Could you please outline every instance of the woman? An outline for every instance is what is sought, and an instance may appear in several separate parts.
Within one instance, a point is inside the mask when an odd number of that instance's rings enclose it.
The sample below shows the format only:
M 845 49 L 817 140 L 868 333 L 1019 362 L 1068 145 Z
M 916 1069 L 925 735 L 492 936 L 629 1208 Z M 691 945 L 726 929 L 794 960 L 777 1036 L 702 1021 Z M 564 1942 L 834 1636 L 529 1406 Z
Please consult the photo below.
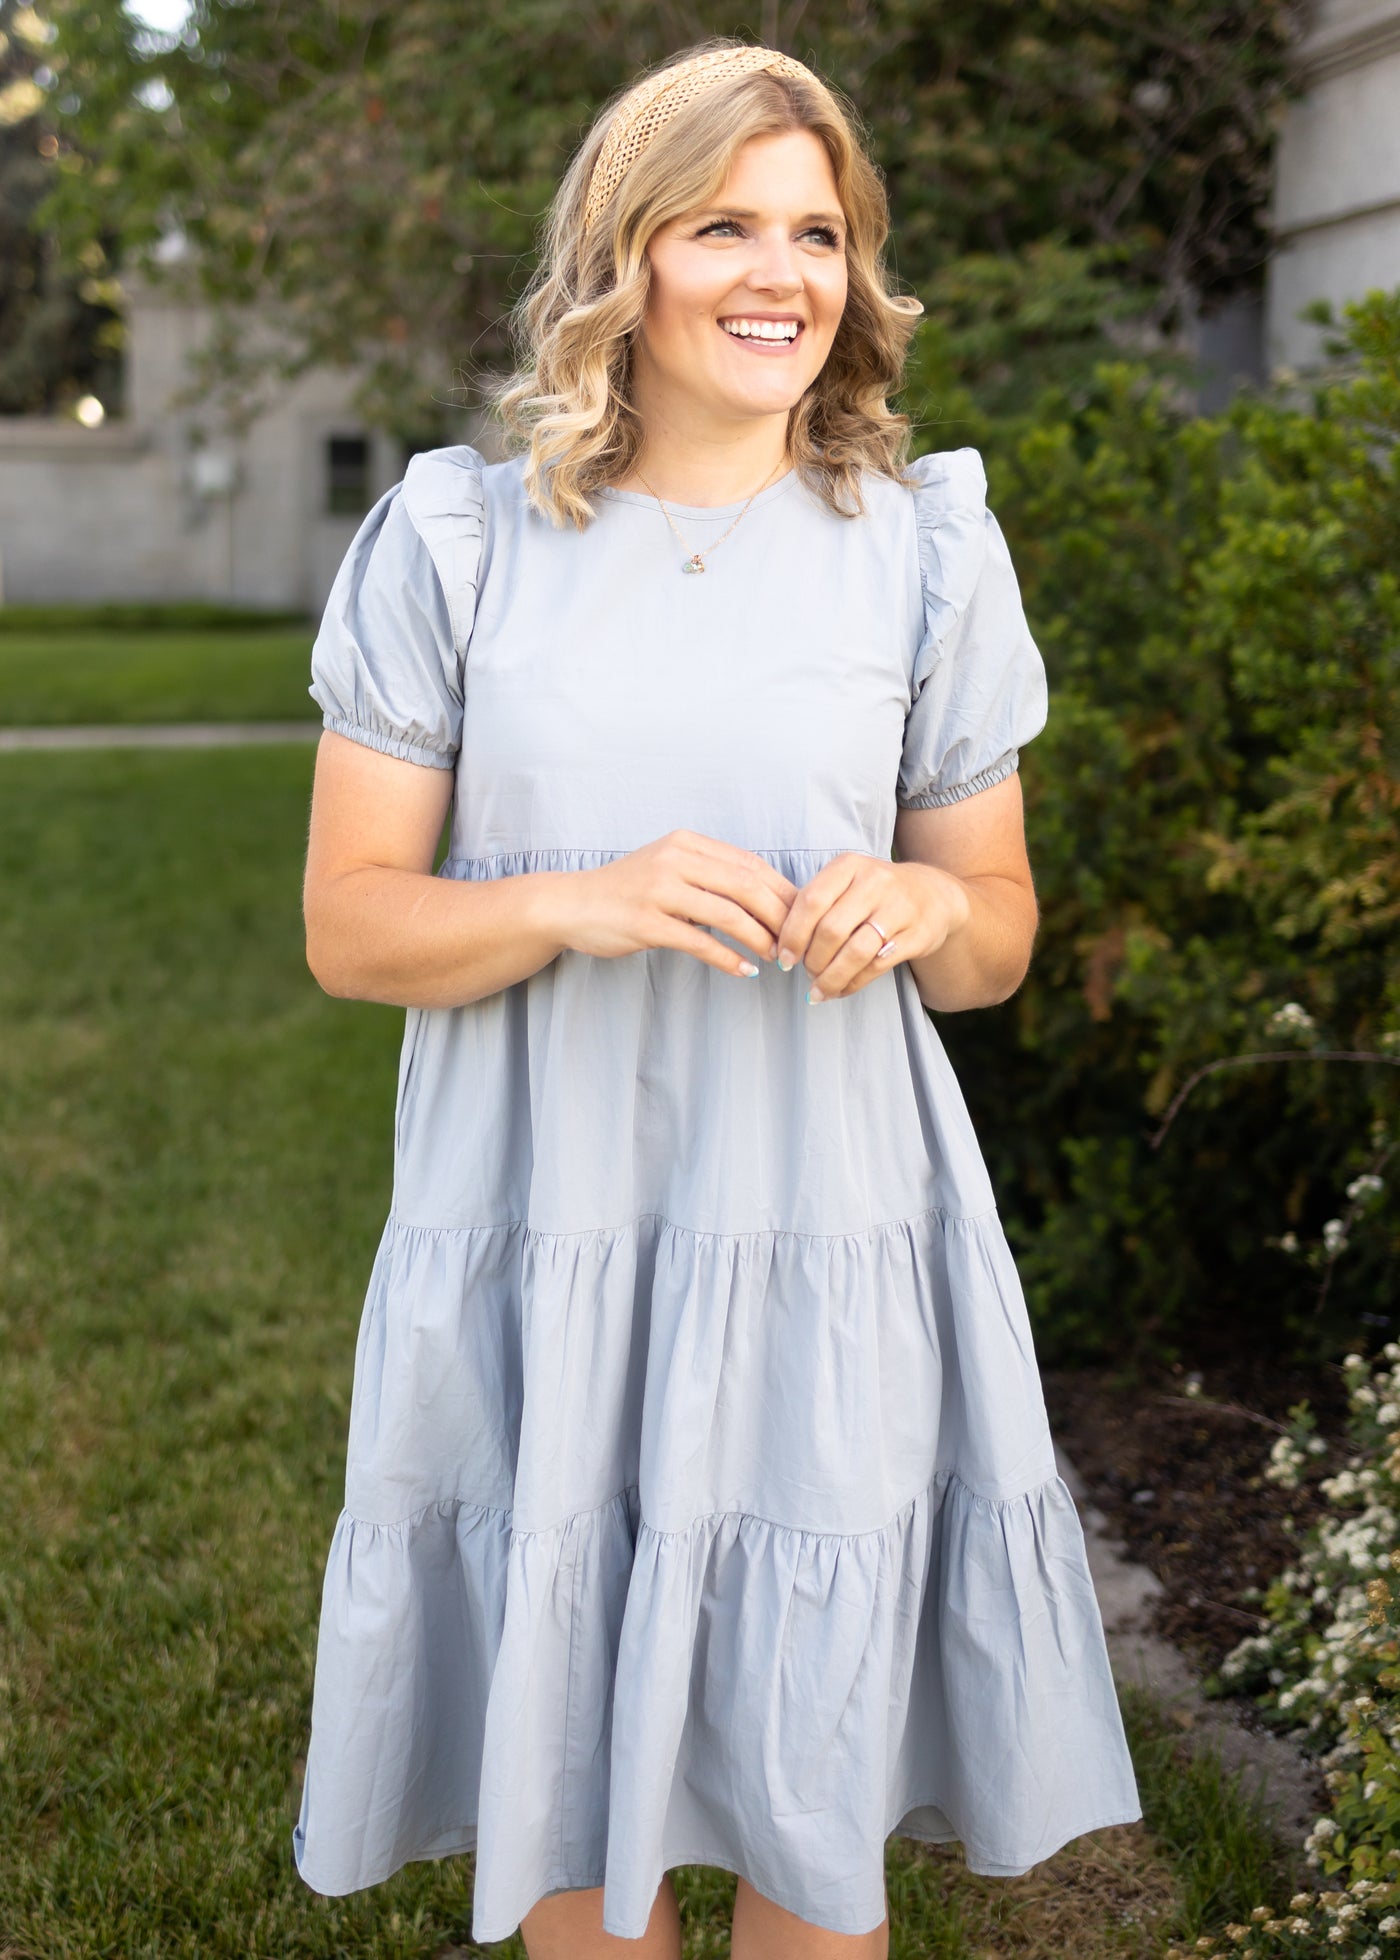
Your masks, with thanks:
M 297 1863 L 310 1886 L 335 1895 L 376 1883 L 406 1862 L 476 1848 L 473 1938 L 523 1933 L 531 1960 L 680 1953 L 671 1867 L 693 1861 L 737 1872 L 734 1960 L 887 1953 L 883 1850 L 888 1833 L 962 1843 L 974 1871 L 1015 1875 L 1087 1830 L 1141 1816 L 1074 1504 L 1056 1471 L 1025 1309 L 963 1102 L 927 1014 L 1001 1002 L 1024 977 L 1037 918 L 1015 766 L 1045 717 L 1044 676 L 973 450 L 903 462 L 908 428 L 887 409 L 917 308 L 885 285 L 883 190 L 839 103 L 806 68 L 769 50 L 710 43 L 643 80 L 600 116 L 563 181 L 523 325 L 529 359 L 501 403 L 524 454 L 495 465 L 464 446 L 421 455 L 367 518 L 340 572 L 312 658 L 323 713 L 305 891 L 309 962 L 328 992 L 407 1005 L 392 1202 L 357 1345 L 346 1498 L 328 1561 Z M 431 874 L 450 803 L 450 857 Z

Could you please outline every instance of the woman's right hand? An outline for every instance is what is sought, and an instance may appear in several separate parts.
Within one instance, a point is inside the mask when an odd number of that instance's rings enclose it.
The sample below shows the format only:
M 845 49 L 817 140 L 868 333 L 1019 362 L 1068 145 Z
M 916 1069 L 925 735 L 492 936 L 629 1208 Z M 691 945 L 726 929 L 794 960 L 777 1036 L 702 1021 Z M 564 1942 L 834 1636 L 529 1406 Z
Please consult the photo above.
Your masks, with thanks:
M 744 956 L 703 929 L 716 927 L 760 959 L 773 960 L 777 950 L 777 937 L 798 891 L 794 883 L 755 853 L 690 830 L 678 829 L 603 865 L 567 875 L 573 888 L 564 927 L 566 947 L 607 959 L 650 948 L 670 948 L 691 953 L 703 962 L 735 975 L 742 971 Z

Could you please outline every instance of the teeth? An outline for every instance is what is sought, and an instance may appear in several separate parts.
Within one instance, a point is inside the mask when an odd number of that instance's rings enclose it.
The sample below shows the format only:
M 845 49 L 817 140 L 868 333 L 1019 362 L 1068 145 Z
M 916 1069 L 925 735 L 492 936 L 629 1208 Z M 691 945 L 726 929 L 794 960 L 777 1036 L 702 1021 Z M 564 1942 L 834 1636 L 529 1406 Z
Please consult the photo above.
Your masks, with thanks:
M 797 337 L 798 323 L 740 319 L 721 323 L 726 331 L 737 337 L 749 337 L 789 342 Z

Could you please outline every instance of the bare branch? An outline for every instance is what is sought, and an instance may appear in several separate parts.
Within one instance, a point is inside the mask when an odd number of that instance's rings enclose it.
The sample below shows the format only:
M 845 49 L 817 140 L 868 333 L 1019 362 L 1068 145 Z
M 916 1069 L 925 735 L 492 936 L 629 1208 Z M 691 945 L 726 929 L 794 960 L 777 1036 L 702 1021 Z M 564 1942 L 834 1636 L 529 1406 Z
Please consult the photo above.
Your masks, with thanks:
M 1377 1063 L 1385 1066 L 1400 1067 L 1400 1058 L 1369 1051 L 1304 1051 L 1299 1053 L 1273 1052 L 1217 1059 L 1198 1069 L 1186 1082 L 1173 1098 L 1160 1128 L 1150 1140 L 1153 1150 L 1160 1148 L 1177 1114 L 1191 1092 L 1204 1077 L 1224 1069 L 1273 1063 L 1324 1062 Z

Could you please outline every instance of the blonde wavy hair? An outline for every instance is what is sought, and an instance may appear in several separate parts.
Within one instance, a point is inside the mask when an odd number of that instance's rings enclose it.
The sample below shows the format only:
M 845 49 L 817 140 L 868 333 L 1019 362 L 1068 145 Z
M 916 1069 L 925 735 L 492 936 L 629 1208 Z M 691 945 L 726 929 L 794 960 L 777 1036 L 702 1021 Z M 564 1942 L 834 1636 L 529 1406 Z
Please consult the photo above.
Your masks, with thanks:
M 651 279 L 646 246 L 659 227 L 714 200 L 741 146 L 753 137 L 810 129 L 827 150 L 846 222 L 848 295 L 824 368 L 790 412 L 787 448 L 800 478 L 838 516 L 862 514 L 861 473 L 868 470 L 903 481 L 910 435 L 908 418 L 890 411 L 921 305 L 891 288 L 883 258 L 890 220 L 883 182 L 863 146 L 859 122 L 850 106 L 816 78 L 761 71 L 728 77 L 684 104 L 651 136 L 591 225 L 584 222 L 591 177 L 610 126 L 626 110 L 636 82 L 600 111 L 559 186 L 545 223 L 539 269 L 510 317 L 517 349 L 517 372 L 488 388 L 511 451 L 529 450 L 523 481 L 531 504 L 557 526 L 569 521 L 583 530 L 595 515 L 589 493 L 624 479 L 640 454 L 644 429 L 630 397 L 633 346 L 646 311 Z M 716 38 L 689 48 L 643 78 L 645 83 L 695 56 L 748 44 Z

